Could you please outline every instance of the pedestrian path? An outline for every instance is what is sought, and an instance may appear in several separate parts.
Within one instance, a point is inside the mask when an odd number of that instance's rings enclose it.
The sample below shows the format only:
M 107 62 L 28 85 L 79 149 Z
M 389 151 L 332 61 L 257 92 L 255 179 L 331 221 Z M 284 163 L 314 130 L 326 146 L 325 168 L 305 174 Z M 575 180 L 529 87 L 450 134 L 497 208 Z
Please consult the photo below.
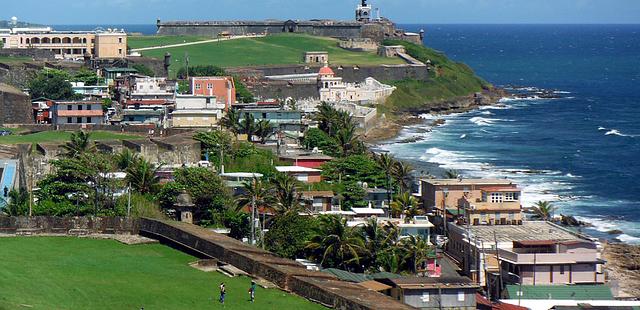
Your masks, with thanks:
M 226 38 L 219 38 L 208 40 L 199 41 L 167 45 L 151 47 L 132 49 L 131 52 L 140 52 L 144 51 L 162 49 L 180 47 L 210 43 L 239 39 L 250 38 L 256 38 L 265 37 L 265 35 L 243 35 L 239 36 L 234 36 Z

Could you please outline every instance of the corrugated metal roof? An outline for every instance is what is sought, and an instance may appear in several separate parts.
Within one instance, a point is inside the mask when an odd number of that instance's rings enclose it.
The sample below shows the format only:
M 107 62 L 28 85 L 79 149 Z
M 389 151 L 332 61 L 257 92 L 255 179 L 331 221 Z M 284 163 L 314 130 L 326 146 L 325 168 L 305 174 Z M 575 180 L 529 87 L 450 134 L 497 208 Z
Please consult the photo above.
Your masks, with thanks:
M 524 285 L 521 287 L 518 285 L 507 285 L 507 291 L 510 299 L 515 299 L 519 298 L 524 299 L 537 299 L 572 300 L 613 300 L 613 296 L 610 288 L 605 285 L 538 285 L 534 286 L 530 285 Z M 521 289 L 522 293 L 520 295 L 519 293 Z
M 363 274 L 354 273 L 334 268 L 328 268 L 321 271 L 328 273 L 329 273 L 334 275 L 341 280 L 350 282 L 359 283 L 364 282 L 370 280 Z

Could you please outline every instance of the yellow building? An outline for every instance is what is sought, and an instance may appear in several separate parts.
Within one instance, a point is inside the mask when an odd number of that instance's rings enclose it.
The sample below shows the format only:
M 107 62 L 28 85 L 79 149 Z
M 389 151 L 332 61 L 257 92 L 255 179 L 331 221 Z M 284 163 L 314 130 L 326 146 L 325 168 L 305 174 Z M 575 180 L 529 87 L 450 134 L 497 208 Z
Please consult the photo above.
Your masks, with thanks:
M 61 59 L 83 59 L 85 55 L 103 59 L 113 59 L 126 58 L 127 54 L 127 34 L 122 30 L 78 31 L 55 31 L 49 27 L 43 28 L 24 28 L 0 29 L 0 39 L 3 43 L 3 48 L 20 49 L 39 49 L 48 50 L 54 53 L 55 57 Z

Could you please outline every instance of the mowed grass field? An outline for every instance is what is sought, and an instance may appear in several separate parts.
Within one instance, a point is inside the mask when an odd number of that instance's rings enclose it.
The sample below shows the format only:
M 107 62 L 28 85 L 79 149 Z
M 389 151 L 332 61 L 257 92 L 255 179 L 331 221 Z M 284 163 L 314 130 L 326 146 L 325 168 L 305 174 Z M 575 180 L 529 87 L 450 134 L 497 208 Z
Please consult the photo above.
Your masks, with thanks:
M 18 56 L 0 56 L 0 63 L 4 63 L 9 64 L 16 63 L 27 62 L 32 61 L 32 58 L 28 57 Z
M 217 272 L 206 273 L 187 266 L 197 258 L 159 244 L 127 246 L 112 240 L 97 240 L 81 238 L 50 238 L 31 237 L 27 238 L 0 238 L 0 310 L 25 309 L 142 309 L 154 310 L 159 309 L 292 309 L 301 310 L 326 308 L 297 296 L 275 289 L 264 289 L 257 287 L 256 302 L 252 305 L 248 300 L 249 277 L 229 278 Z M 227 288 L 227 301 L 224 307 L 218 303 L 218 285 L 224 281 Z
M 0 136 L 0 144 L 30 144 L 35 143 L 58 142 L 62 142 L 70 140 L 71 132 L 48 131 L 22 135 L 15 133 L 9 136 Z M 113 132 L 99 131 L 91 132 L 90 138 L 95 141 L 116 140 L 123 140 L 128 139 L 132 140 L 145 138 L 143 136 L 122 134 Z
M 212 37 L 192 36 L 128 36 L 128 44 L 131 49 L 134 49 L 150 47 L 162 46 L 202 41 L 213 39 Z
M 334 65 L 366 65 L 399 64 L 405 63 L 397 58 L 386 58 L 378 56 L 375 52 L 355 52 L 342 49 L 338 47 L 338 40 L 329 38 L 298 34 L 280 34 L 259 38 L 248 38 L 171 48 L 143 51 L 143 55 L 162 59 L 167 51 L 172 54 L 172 63 L 171 70 L 175 72 L 185 65 L 184 56 L 188 54 L 191 65 L 215 65 L 223 67 L 232 67 L 266 65 L 303 64 L 303 53 L 307 51 L 328 51 L 330 63 Z M 129 37 L 130 45 L 140 38 L 148 41 L 148 37 Z

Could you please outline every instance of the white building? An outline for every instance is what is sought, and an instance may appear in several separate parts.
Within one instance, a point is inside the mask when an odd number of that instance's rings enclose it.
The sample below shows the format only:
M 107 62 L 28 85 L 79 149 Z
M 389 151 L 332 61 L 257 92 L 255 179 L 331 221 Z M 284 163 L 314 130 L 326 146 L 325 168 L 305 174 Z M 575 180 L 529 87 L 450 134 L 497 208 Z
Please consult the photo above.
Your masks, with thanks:
M 134 100 L 155 99 L 164 99 L 171 100 L 174 98 L 176 90 L 176 86 L 175 82 L 168 81 L 167 78 L 157 77 L 136 77 L 130 88 L 128 96 L 129 98 Z
M 340 102 L 345 101 L 355 103 L 378 103 L 382 102 L 392 94 L 396 89 L 396 87 L 384 84 L 371 77 L 367 78 L 363 83 L 345 83 L 341 77 L 336 77 L 332 69 L 327 66 L 321 68 L 318 77 L 318 82 L 320 101 L 331 102 Z
M 175 108 L 171 115 L 171 126 L 179 128 L 209 128 L 218 126 L 218 122 L 222 119 L 225 113 L 226 105 L 224 102 L 219 102 L 215 96 L 178 95 L 176 98 Z

